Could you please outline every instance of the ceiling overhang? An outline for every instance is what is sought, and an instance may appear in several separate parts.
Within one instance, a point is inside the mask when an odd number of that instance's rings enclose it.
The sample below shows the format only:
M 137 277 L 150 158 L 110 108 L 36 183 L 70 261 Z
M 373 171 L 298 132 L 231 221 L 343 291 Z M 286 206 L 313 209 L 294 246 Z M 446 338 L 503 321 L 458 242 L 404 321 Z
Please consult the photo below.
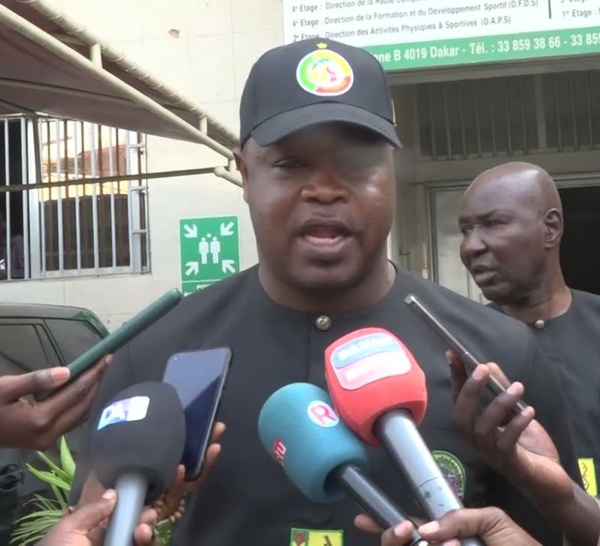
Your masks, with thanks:
M 237 136 L 191 101 L 154 77 L 66 16 L 57 12 L 43 0 L 0 0 L 0 112 L 0 116 L 15 115 L 46 115 L 62 119 L 79 120 L 205 145 L 222 156 L 227 161 L 215 169 L 215 174 L 239 185 L 239 178 L 234 169 L 232 149 L 238 145 Z

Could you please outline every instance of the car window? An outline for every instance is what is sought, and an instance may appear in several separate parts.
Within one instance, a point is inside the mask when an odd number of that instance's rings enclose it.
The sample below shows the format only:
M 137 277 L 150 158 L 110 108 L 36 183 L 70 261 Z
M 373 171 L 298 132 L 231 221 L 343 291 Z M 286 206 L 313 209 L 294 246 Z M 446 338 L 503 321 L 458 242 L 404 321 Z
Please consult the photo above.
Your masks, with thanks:
M 37 331 L 34 325 L 28 324 L 20 324 L 0 323 L 0 375 L 23 373 L 25 371 L 32 371 L 48 367 L 48 362 Z
M 100 335 L 91 329 L 89 325 L 84 322 L 75 320 L 55 319 L 46 319 L 46 323 L 59 348 L 66 362 L 69 363 L 96 344 L 102 339 Z

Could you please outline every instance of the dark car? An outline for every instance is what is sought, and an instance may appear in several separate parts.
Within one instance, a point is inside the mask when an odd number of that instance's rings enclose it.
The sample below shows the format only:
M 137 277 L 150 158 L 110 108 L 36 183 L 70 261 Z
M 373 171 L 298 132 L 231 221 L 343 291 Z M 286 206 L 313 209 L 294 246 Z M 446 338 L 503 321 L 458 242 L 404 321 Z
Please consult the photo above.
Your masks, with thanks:
M 94 313 L 83 308 L 55 305 L 9 303 L 0 303 L 0 375 L 15 375 L 50 367 L 66 365 L 109 334 L 108 330 Z M 48 486 L 37 479 L 26 470 L 26 463 L 33 463 L 37 468 L 42 465 L 34 452 L 10 449 L 0 450 L 0 544 L 8 544 L 12 527 L 16 519 L 28 513 L 31 505 L 26 503 L 36 494 L 47 494 L 51 491 Z M 77 452 L 79 431 L 76 429 L 67 435 L 69 446 Z M 50 454 L 56 454 L 56 450 L 51 450 Z

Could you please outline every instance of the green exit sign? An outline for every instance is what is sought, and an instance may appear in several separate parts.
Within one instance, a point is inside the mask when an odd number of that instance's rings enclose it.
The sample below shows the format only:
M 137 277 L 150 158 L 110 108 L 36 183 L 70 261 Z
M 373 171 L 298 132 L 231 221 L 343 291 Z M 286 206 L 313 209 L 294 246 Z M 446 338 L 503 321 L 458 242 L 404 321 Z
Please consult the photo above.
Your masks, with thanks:
M 186 296 L 197 290 L 204 288 L 233 274 L 240 270 L 238 216 L 223 216 L 221 217 L 210 217 L 181 219 L 179 225 L 182 291 Z

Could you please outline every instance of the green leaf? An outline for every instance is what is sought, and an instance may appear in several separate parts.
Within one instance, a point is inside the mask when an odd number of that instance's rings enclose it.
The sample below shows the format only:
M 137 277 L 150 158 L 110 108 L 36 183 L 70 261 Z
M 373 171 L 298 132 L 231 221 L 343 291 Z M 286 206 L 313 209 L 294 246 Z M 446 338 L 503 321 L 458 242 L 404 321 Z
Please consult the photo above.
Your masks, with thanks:
M 17 544 L 17 546 L 27 546 L 36 544 L 44 538 L 47 533 L 46 529 L 41 530 L 36 528 L 26 529 L 25 532 L 19 535 L 15 534 L 13 536 L 11 539 L 10 544 Z
M 60 520 L 64 513 L 64 510 L 53 507 L 52 502 L 36 494 L 33 500 L 36 511 L 17 520 L 17 526 L 11 538 L 11 544 L 16 544 L 19 546 L 25 546 L 36 543 Z
M 67 509 L 68 503 L 67 492 L 63 489 L 61 489 L 52 484 L 50 484 L 53 492 L 56 499 L 56 503 L 63 509 Z
M 68 482 L 72 482 L 72 479 L 70 479 L 68 474 L 42 452 L 37 452 L 37 455 L 48 465 L 49 471 L 57 476 L 63 480 Z
M 33 498 L 26 504 L 33 503 L 37 506 L 41 506 L 43 509 L 50 510 L 65 510 L 60 505 L 58 501 L 54 500 L 54 501 L 38 494 L 35 494 Z
M 66 440 L 63 435 L 61 438 L 60 450 L 61 466 L 64 471 L 72 480 L 75 474 L 76 467 L 75 462 L 68 447 Z
M 52 472 L 37 470 L 28 463 L 27 467 L 30 472 L 36 477 L 42 481 L 49 484 L 63 489 L 69 492 L 71 488 L 71 484 L 55 474 L 51 473 Z
M 45 463 L 47 469 L 39 469 L 27 464 L 27 470 L 41 481 L 50 485 L 55 499 L 48 499 L 40 495 L 36 495 L 27 503 L 33 503 L 33 512 L 21 518 L 16 522 L 15 529 L 12 535 L 10 543 L 19 546 L 32 546 L 41 540 L 48 532 L 63 516 L 68 505 L 68 494 L 71 488 L 74 474 L 75 466 L 66 442 L 63 438 L 61 442 L 61 461 L 59 466 L 43 453 L 39 452 L 37 454 L 41 461 Z

